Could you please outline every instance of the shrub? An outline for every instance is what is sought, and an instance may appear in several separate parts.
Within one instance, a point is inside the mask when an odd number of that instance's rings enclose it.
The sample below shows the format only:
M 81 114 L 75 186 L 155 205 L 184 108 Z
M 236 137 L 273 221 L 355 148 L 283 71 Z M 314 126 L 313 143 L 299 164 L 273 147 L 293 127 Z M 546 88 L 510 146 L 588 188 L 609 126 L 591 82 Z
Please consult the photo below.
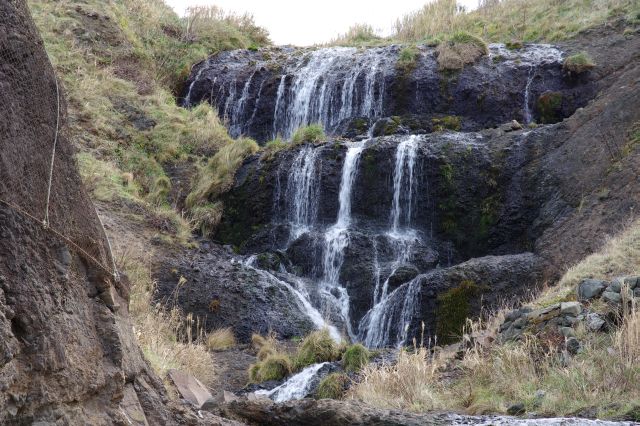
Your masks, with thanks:
M 341 399 L 344 397 L 350 381 L 349 377 L 343 373 L 332 373 L 322 379 L 322 380 L 318 386 L 315 397 L 318 399 Z
M 320 143 L 326 141 L 326 136 L 323 128 L 321 124 L 311 124 L 311 125 L 298 128 L 294 133 L 291 139 L 291 143 L 295 145 L 306 143 Z
M 595 64 L 591 57 L 585 52 L 581 52 L 574 55 L 570 56 L 566 58 L 563 64 L 563 68 L 564 70 L 574 74 L 581 74 L 590 70 L 594 68 Z
M 297 368 L 303 368 L 311 364 L 329 361 L 334 361 L 338 359 L 340 355 L 338 346 L 331 336 L 327 328 L 310 333 L 301 343 L 298 349 L 295 363 Z
M 237 345 L 236 340 L 233 331 L 231 327 L 224 328 L 215 330 L 207 335 L 206 342 L 208 350 L 223 350 L 231 348 Z
M 368 363 L 371 355 L 369 350 L 362 345 L 358 343 L 348 347 L 345 351 L 342 358 L 342 364 L 345 371 L 350 372 L 354 372 L 358 371 Z

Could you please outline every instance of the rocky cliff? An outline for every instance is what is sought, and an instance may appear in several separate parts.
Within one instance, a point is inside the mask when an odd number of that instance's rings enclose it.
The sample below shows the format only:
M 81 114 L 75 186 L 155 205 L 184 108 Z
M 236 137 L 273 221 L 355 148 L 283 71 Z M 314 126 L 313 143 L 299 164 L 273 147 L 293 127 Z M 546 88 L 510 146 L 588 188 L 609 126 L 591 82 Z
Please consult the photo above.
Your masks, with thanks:
M 596 249 L 629 219 L 640 197 L 635 184 L 637 171 L 638 81 L 638 36 L 622 32 L 625 23 L 588 31 L 558 47 L 529 45 L 514 53 L 493 45 L 489 56 L 457 73 L 437 71 L 428 48 L 422 48 L 411 76 L 416 102 L 408 110 L 427 118 L 431 126 L 411 127 L 404 117 L 383 117 L 402 112 L 392 100 L 397 96 L 397 47 L 354 52 L 350 63 L 339 49 L 304 51 L 283 50 L 278 54 L 239 51 L 213 57 L 194 68 L 187 104 L 202 100 L 228 103 L 231 129 L 235 120 L 248 125 L 241 130 L 264 140 L 271 130 L 287 132 L 291 124 L 316 115 L 335 134 L 349 135 L 335 117 L 356 120 L 363 104 L 377 106 L 362 125 L 377 134 L 406 133 L 368 138 L 361 131 L 350 134 L 356 142 L 339 139 L 320 145 L 304 145 L 248 158 L 238 172 L 233 190 L 224 197 L 225 213 L 216 238 L 255 258 L 260 268 L 294 274 L 315 305 L 354 340 L 362 340 L 376 346 L 398 343 L 417 335 L 423 321 L 428 335 L 457 334 L 461 317 L 518 297 L 559 276 L 565 268 Z M 599 65 L 594 71 L 577 75 L 563 71 L 559 58 L 586 49 Z M 309 88 L 312 101 L 302 104 L 303 116 L 280 110 L 280 106 L 299 101 L 300 75 L 312 78 L 320 76 Z M 485 129 L 510 119 L 525 119 L 527 110 L 532 121 L 547 123 L 527 128 L 511 123 Z M 379 68 L 370 79 L 347 73 L 365 63 Z M 493 114 L 489 114 L 475 102 L 490 82 L 500 82 L 485 93 Z M 328 60 L 323 69 L 309 66 L 319 55 Z M 462 306 L 462 314 L 446 315 L 454 306 Z M 351 89 L 352 99 L 334 88 Z M 441 91 L 453 93 L 442 103 Z M 239 88 L 235 95 L 226 88 Z M 241 117 L 250 113 L 253 121 Z

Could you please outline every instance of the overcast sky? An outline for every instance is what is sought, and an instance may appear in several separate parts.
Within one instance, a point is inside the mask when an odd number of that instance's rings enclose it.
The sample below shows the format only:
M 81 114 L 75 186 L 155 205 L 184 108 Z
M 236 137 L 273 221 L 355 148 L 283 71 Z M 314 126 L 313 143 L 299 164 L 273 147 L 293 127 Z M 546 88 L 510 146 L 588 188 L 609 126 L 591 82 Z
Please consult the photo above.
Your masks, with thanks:
M 284 44 L 307 45 L 326 42 L 345 32 L 353 23 L 366 23 L 371 25 L 383 35 L 389 34 L 396 19 L 404 14 L 421 8 L 429 0 L 322 0 L 318 1 L 284 0 L 164 0 L 182 15 L 188 6 L 215 4 L 228 11 L 239 13 L 249 12 L 253 15 L 257 24 L 267 29 L 274 43 L 280 45 Z M 459 3 L 472 8 L 477 5 L 478 0 L 459 0 Z

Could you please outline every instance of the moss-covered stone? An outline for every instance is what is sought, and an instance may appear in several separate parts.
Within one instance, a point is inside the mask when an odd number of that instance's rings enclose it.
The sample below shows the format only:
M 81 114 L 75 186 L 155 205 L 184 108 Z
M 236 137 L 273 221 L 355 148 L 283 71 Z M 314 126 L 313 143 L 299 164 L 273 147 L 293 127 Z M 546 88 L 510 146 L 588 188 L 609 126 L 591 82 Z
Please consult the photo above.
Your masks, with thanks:
M 543 123 L 553 123 L 558 121 L 561 113 L 560 109 L 562 108 L 563 96 L 561 92 L 544 92 L 538 99 L 537 106 L 540 116 L 540 121 Z
M 465 323 L 471 312 L 471 300 L 479 296 L 482 292 L 485 289 L 471 280 L 464 280 L 458 286 L 448 290 L 437 297 L 436 321 L 436 331 L 439 343 L 447 344 L 456 341 L 461 337 Z
M 446 130 L 461 131 L 461 118 L 457 116 L 445 116 L 438 118 L 433 118 L 432 121 L 434 131 L 442 131 Z

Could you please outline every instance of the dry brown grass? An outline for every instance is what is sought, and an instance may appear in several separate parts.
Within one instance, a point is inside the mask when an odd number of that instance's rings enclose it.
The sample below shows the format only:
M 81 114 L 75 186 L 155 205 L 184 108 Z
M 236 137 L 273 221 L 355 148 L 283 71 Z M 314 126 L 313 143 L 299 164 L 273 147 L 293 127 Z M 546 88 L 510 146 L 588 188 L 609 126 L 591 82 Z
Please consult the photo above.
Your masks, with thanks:
M 375 365 L 366 365 L 361 373 L 362 380 L 351 388 L 349 392 L 350 397 L 378 407 L 390 409 L 406 409 L 414 411 L 441 409 L 447 406 L 446 400 L 443 399 L 443 388 L 439 381 L 440 377 L 438 373 L 443 364 L 438 356 L 434 356 L 427 348 L 419 347 L 412 352 L 402 350 L 398 356 L 397 363 L 379 366 Z
M 120 262 L 120 268 L 127 273 L 131 284 L 130 302 L 129 309 L 133 320 L 135 336 L 146 358 L 152 367 L 161 378 L 165 378 L 170 369 L 176 369 L 190 373 L 204 384 L 208 386 L 213 383 L 215 376 L 215 364 L 204 343 L 203 334 L 197 320 L 189 315 L 185 317 L 178 309 L 167 309 L 151 302 L 155 284 L 152 280 L 150 270 L 147 264 L 130 256 L 125 255 Z M 193 335 L 193 329 L 198 331 Z
M 225 328 L 217 329 L 207 334 L 206 339 L 206 345 L 209 350 L 224 350 L 229 349 L 237 345 L 235 336 L 231 327 L 227 327 Z

